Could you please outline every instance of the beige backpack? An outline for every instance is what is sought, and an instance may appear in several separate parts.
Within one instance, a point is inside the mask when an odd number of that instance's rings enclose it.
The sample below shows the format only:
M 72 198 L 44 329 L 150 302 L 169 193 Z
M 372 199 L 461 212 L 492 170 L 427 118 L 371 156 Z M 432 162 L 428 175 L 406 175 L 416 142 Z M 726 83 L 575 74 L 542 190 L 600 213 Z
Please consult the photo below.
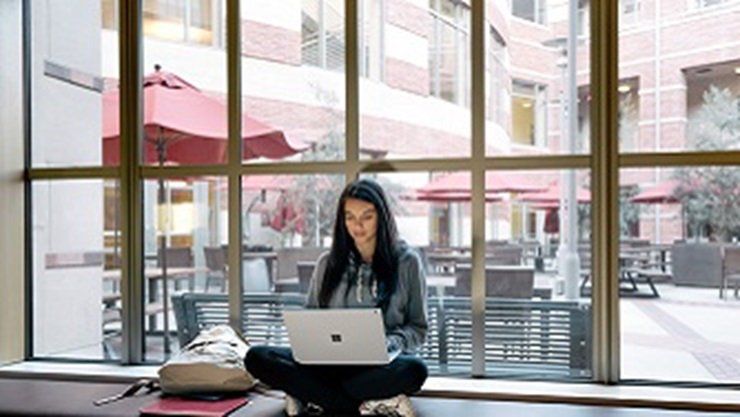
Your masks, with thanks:
M 179 395 L 214 395 L 241 392 L 245 392 L 256 384 L 256 380 L 246 369 L 244 360 L 249 347 L 248 343 L 228 325 L 218 325 L 201 331 L 196 337 L 163 365 L 158 371 L 160 383 L 163 393 Z

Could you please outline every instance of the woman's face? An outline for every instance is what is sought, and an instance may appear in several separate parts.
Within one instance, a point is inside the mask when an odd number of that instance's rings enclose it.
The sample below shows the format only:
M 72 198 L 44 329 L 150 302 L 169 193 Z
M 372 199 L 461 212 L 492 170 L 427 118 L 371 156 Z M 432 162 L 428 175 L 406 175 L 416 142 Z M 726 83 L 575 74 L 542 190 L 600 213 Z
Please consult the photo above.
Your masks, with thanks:
M 345 225 L 356 246 L 365 246 L 375 242 L 377 230 L 378 214 L 373 204 L 360 199 L 348 198 L 345 202 L 345 207 L 344 211 L 345 219 Z

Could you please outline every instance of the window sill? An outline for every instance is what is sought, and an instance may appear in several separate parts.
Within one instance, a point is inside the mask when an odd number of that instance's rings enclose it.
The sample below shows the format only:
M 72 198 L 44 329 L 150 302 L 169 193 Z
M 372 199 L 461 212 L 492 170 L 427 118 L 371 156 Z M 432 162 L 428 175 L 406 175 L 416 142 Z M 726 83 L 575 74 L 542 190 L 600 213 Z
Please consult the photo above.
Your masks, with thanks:
M 629 407 L 649 407 L 673 409 L 686 409 L 706 411 L 740 411 L 740 398 L 737 394 L 737 390 L 717 388 L 700 388 L 610 385 L 579 383 L 499 380 L 495 379 L 476 379 L 432 377 L 425 382 L 420 396 L 445 398 L 578 404 Z M 157 366 L 122 366 L 111 364 L 92 364 L 28 361 L 0 367 L 0 377 L 17 378 L 36 378 L 66 380 L 105 381 L 130 381 L 142 378 L 156 377 Z

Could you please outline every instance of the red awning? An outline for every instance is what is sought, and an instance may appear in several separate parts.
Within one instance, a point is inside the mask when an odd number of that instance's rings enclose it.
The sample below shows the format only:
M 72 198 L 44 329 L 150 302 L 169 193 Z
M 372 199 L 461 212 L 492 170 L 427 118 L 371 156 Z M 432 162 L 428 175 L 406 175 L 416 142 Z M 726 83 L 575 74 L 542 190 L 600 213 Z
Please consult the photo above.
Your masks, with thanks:
M 431 202 L 458 202 L 471 201 L 471 193 L 468 191 L 451 191 L 425 192 L 417 191 L 407 195 L 407 198 L 411 200 Z M 502 198 L 498 193 L 486 192 L 485 201 L 488 202 L 495 202 L 502 201 Z
M 520 174 L 510 172 L 492 171 L 487 171 L 485 178 L 485 189 L 487 193 L 516 192 L 524 192 L 539 191 L 546 188 Z M 471 189 L 471 181 L 469 172 L 457 172 L 436 178 L 416 191 L 423 193 L 450 192 L 465 192 L 469 193 Z
M 143 119 L 145 139 L 144 158 L 145 163 L 171 162 L 179 164 L 217 164 L 226 162 L 228 129 L 226 105 L 221 101 L 204 93 L 191 84 L 172 73 L 158 71 L 144 77 L 143 94 Z M 244 114 L 242 118 L 243 159 L 262 157 L 277 159 L 292 155 L 302 150 L 302 146 L 295 146 L 289 143 L 283 132 Z M 119 163 L 119 131 L 120 127 L 119 112 L 119 89 L 103 93 L 103 165 L 114 165 Z
M 544 190 L 540 192 L 526 193 L 519 196 L 516 200 L 527 202 L 541 204 L 550 204 L 559 205 L 561 194 L 560 187 L 558 182 L 554 182 Z M 591 199 L 590 191 L 582 188 L 576 188 L 576 198 L 579 204 L 589 203 Z
M 677 180 L 668 180 L 647 188 L 642 191 L 628 200 L 632 203 L 663 204 L 672 203 L 676 203 L 679 201 L 675 195 L 676 189 L 680 186 L 680 182 Z

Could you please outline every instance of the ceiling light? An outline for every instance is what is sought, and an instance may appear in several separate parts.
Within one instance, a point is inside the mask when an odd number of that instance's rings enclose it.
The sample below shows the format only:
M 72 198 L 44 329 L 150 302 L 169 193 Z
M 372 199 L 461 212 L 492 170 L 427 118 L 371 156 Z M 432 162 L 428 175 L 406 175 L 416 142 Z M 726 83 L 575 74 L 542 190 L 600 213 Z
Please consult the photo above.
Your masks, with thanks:
M 530 101 L 523 101 L 522 104 L 523 107 L 526 108 L 531 108 L 532 106 L 532 102 Z
M 623 84 L 618 87 L 618 91 L 621 93 L 627 93 L 631 91 L 631 86 L 626 84 Z

